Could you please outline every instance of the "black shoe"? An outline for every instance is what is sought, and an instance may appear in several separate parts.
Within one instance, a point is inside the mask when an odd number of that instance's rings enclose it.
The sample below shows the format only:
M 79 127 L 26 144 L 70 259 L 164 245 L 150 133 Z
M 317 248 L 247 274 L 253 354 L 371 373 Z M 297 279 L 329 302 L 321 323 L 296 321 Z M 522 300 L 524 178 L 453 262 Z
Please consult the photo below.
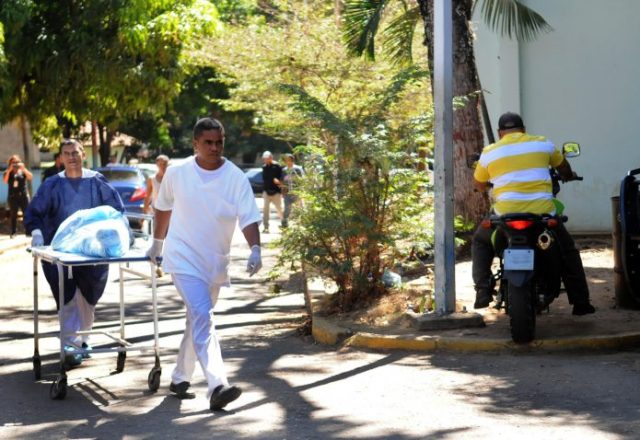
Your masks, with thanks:
M 211 411 L 220 410 L 223 408 L 229 403 L 235 400 L 242 394 L 242 390 L 238 386 L 218 385 L 213 392 L 210 399 L 210 407 Z
M 69 370 L 82 364 L 83 358 L 81 354 L 77 353 L 77 349 L 72 345 L 65 345 L 64 348 L 65 355 L 64 358 L 64 369 Z
M 177 384 L 171 383 L 168 389 L 173 393 L 174 393 L 177 398 L 182 399 L 192 398 L 195 397 L 195 394 L 187 392 L 190 386 L 190 382 L 184 381 Z
M 476 299 L 474 305 L 474 309 L 480 309 L 488 307 L 493 300 L 493 296 L 491 291 L 484 289 L 480 289 L 476 291 Z
M 582 304 L 574 304 L 572 315 L 581 316 L 595 313 L 596 309 L 589 303 L 584 303 Z
M 92 348 L 88 343 L 84 342 L 83 342 L 81 346 L 81 348 L 85 351 L 82 355 L 83 359 L 87 359 L 91 358 L 91 354 Z

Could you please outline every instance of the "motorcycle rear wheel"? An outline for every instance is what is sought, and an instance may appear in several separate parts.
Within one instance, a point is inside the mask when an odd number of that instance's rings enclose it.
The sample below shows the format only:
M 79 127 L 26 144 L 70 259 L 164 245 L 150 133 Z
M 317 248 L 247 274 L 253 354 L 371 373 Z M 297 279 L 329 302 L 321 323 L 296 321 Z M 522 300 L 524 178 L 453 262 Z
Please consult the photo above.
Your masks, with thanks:
M 515 343 L 527 343 L 532 341 L 535 336 L 535 330 L 536 312 L 533 301 L 531 285 L 528 283 L 521 287 L 510 284 L 508 286 L 508 313 L 510 317 L 510 323 L 512 339 Z

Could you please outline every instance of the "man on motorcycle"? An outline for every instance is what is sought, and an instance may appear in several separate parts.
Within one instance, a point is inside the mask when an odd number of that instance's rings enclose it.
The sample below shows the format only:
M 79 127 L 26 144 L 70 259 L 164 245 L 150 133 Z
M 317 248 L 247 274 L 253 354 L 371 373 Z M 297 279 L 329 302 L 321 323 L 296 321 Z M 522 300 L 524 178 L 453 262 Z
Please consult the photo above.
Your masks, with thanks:
M 475 185 L 478 190 L 485 191 L 492 187 L 493 211 L 499 215 L 508 213 L 527 212 L 537 214 L 555 214 L 549 166 L 554 167 L 564 181 L 573 180 L 575 174 L 561 152 L 552 143 L 541 136 L 534 136 L 527 134 L 521 117 L 515 113 L 507 112 L 500 117 L 498 131 L 499 141 L 484 148 L 474 172 Z M 595 308 L 590 304 L 588 287 L 580 255 L 573 240 L 561 222 L 555 231 L 561 249 L 563 261 L 562 270 L 562 277 L 574 315 L 583 315 L 595 312 Z M 491 240 L 492 230 L 479 226 L 474 235 L 472 243 L 472 274 L 476 291 L 475 309 L 485 308 L 492 302 L 494 293 L 491 266 L 494 256 L 494 250 Z

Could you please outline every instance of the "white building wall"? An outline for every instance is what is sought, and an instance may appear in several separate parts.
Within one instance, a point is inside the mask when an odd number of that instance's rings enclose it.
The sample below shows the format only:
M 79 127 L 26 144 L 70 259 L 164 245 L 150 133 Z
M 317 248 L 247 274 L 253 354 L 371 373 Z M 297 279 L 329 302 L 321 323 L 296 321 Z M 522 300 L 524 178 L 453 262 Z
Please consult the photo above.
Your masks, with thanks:
M 611 198 L 626 170 L 640 167 L 640 148 L 635 138 L 636 127 L 640 125 L 640 58 L 636 55 L 640 40 L 640 28 L 636 23 L 640 10 L 640 0 L 528 0 L 527 4 L 541 14 L 555 30 L 530 43 L 506 43 L 479 24 L 476 43 L 479 72 L 483 87 L 490 92 L 487 98 L 493 126 L 497 125 L 497 118 L 502 111 L 519 109 L 529 132 L 545 135 L 558 144 L 571 140 L 580 142 L 583 155 L 571 161 L 573 167 L 585 180 L 564 185 L 559 197 L 566 205 L 570 220 L 567 226 L 575 232 L 607 232 L 611 230 Z M 515 58 L 509 45 L 517 45 Z

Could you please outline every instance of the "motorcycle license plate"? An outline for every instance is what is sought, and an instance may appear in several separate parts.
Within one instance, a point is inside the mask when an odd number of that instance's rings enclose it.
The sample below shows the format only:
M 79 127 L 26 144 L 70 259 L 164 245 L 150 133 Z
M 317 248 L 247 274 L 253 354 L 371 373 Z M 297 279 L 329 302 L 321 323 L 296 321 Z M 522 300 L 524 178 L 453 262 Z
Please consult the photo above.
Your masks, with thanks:
M 504 270 L 533 270 L 534 266 L 534 249 L 506 249 L 504 252 Z

